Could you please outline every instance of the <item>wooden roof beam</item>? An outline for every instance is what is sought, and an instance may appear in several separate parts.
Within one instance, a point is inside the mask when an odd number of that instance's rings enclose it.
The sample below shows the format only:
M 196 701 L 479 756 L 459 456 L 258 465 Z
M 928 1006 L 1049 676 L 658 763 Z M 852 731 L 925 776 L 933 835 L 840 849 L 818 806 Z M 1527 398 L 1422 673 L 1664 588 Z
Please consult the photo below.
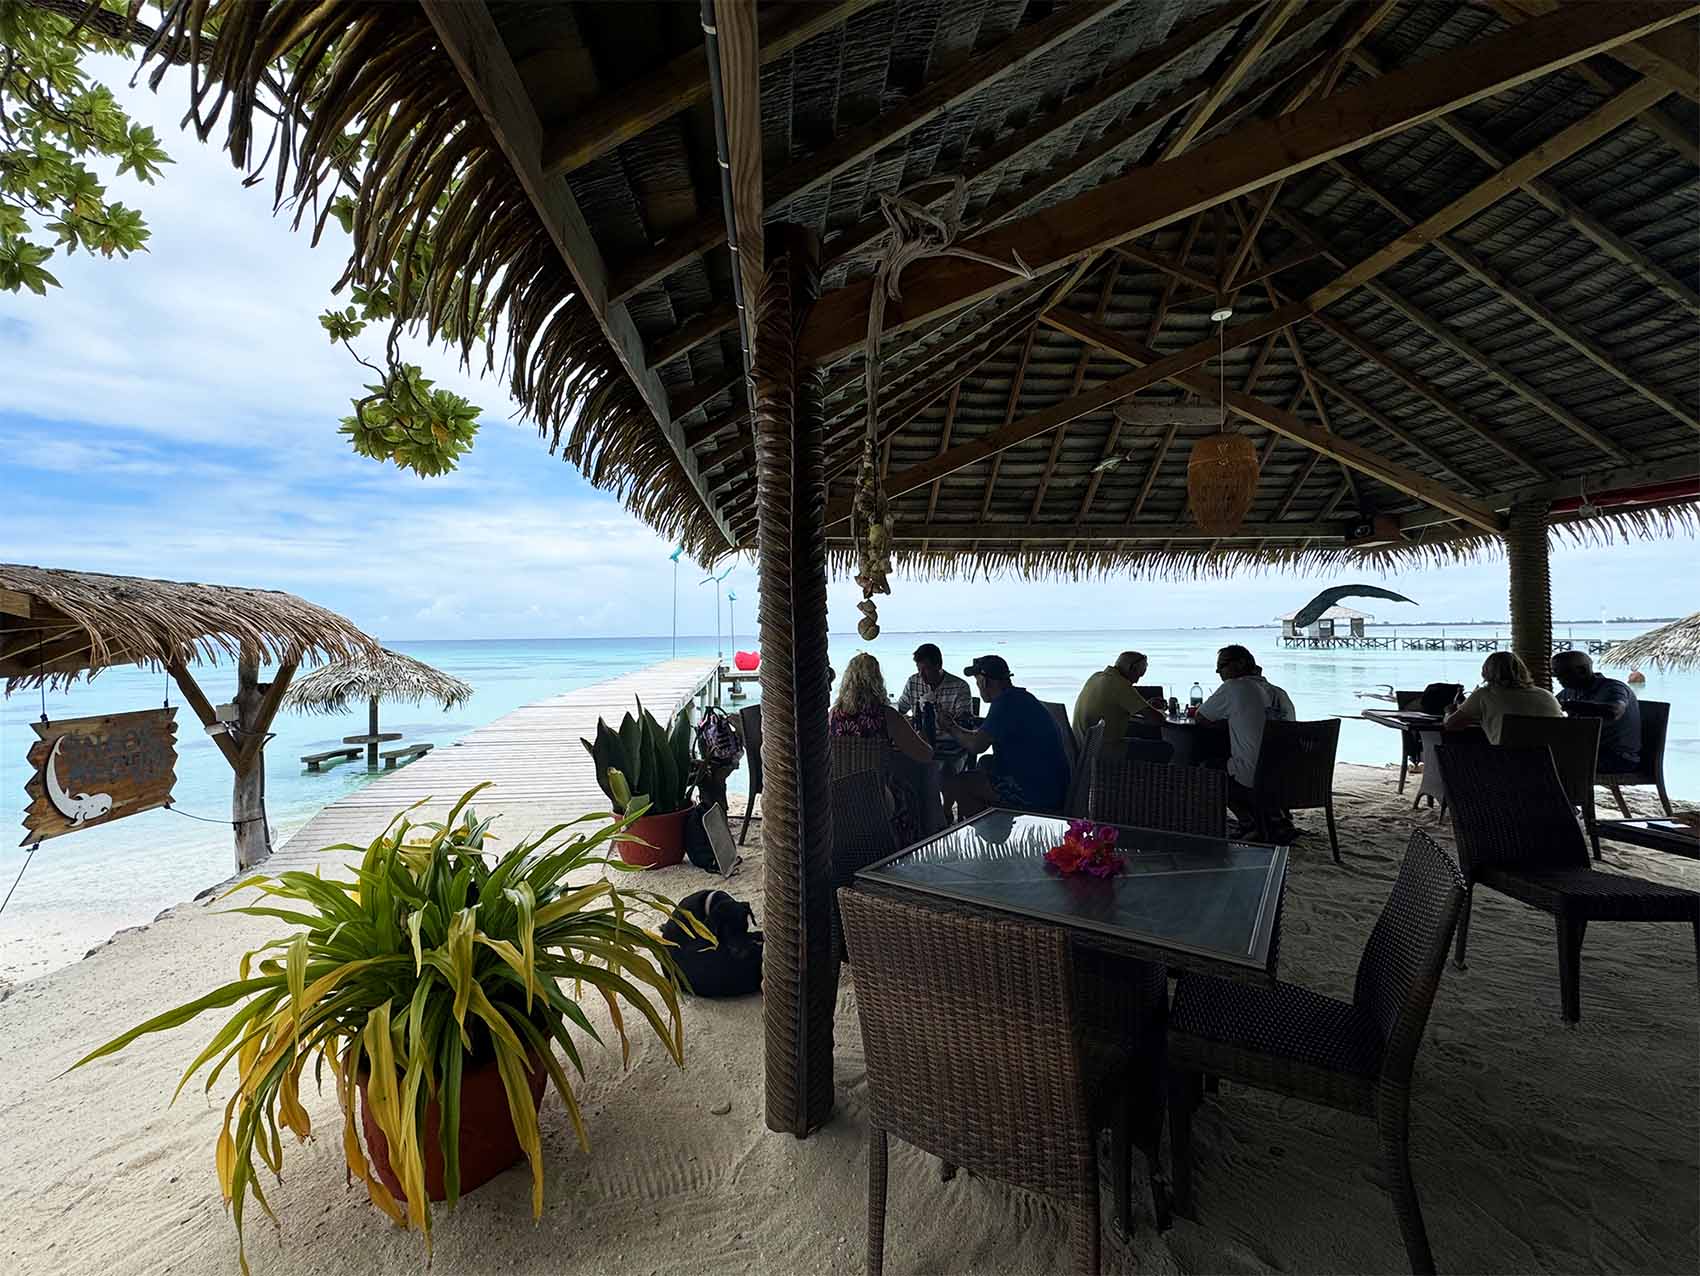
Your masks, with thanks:
M 1491 510 L 1441 484 L 1344 437 L 1332 435 L 1286 411 L 1236 391 L 1228 391 L 1224 400 L 1209 377 L 1193 369 L 1169 374 L 1164 378 L 1190 389 L 1208 402 L 1224 402 L 1234 414 L 1281 434 L 1373 478 L 1490 531 L 1499 531 L 1502 522 Z M 1146 364 L 1146 372 L 1164 362 L 1158 353 L 1083 317 L 1053 310 L 1044 321 L 1132 362 Z
M 1585 476 L 1560 478 L 1545 482 L 1500 489 L 1483 497 L 1484 502 L 1496 509 L 1505 510 L 1518 500 L 1534 499 L 1551 501 L 1618 490 L 1700 479 L 1700 454 L 1689 454 L 1681 457 L 1620 468 L 1594 470 Z M 1451 516 L 1441 511 L 1426 509 L 1400 515 L 1401 528 L 1413 529 L 1449 521 Z
M 941 437 L 940 450 L 941 455 L 949 449 L 951 436 L 959 404 L 961 384 L 959 381 L 952 389 L 946 408 Z M 934 481 L 931 485 L 928 498 L 927 517 L 929 522 L 934 518 L 940 491 L 941 481 Z
M 1542 328 L 1639 395 L 1695 431 L 1700 431 L 1700 418 L 1656 388 L 1648 385 L 1582 330 L 1567 321 L 1468 248 L 1447 236 L 1438 236 L 1432 245 Z M 1339 171 L 1397 219 L 1409 225 L 1415 220 L 1392 193 L 1381 190 L 1357 165 L 1343 159 L 1333 162 Z
M 541 140 L 541 169 L 545 176 L 558 177 L 577 170 L 679 113 L 710 98 L 710 81 L 702 50 L 698 46 L 684 52 L 636 82 L 614 90 L 574 112 L 570 119 L 551 123 Z M 766 35 L 759 51 L 760 65 L 766 65 L 789 53 L 814 36 L 841 25 L 880 0 L 838 0 L 834 3 L 798 3 L 782 5 L 765 20 Z
M 1537 177 L 1521 184 L 1521 189 L 1649 285 L 1680 304 L 1692 314 L 1700 316 L 1700 295 L 1687 288 L 1644 253 L 1585 209 L 1573 202 L 1548 180 Z M 1492 168 L 1502 169 L 1512 162 L 1512 156 L 1454 116 L 1442 116 L 1433 121 L 1437 127 Z M 1353 57 L 1358 64 L 1373 74 L 1385 74 L 1382 64 L 1362 48 Z M 1693 160 L 1700 163 L 1700 152 Z
M 1131 0 L 1081 0 L 1015 32 L 992 48 L 928 84 L 899 107 L 858 128 L 841 133 L 815 153 L 796 161 L 772 178 L 764 195 L 767 208 L 773 211 L 812 190 L 885 147 L 899 141 L 965 99 L 993 85 L 1126 4 Z M 726 241 L 724 222 L 718 214 L 705 214 L 652 249 L 625 264 L 612 288 L 612 295 L 620 301 L 666 277 L 698 255 Z
M 705 407 L 718 397 L 736 391 L 745 379 L 741 368 L 714 380 L 692 385 L 674 394 L 669 395 L 670 420 L 675 424 L 696 411 Z
M 529 199 L 544 230 L 560 254 L 587 305 L 595 315 L 614 354 L 645 401 L 691 485 L 726 538 L 732 540 L 732 529 L 708 498 L 681 430 L 671 417 L 667 391 L 654 370 L 648 367 L 639 333 L 626 307 L 609 302 L 607 266 L 573 194 L 563 180 L 546 178 L 540 164 L 542 126 L 484 0 L 421 0 L 422 7 L 479 111 Z
M 1267 537 L 1342 540 L 1346 529 L 1342 522 L 1314 522 L 1277 524 L 1269 522 L 1248 523 L 1227 536 L 1203 531 L 1194 523 L 1068 523 L 1046 524 L 937 522 L 929 519 L 925 524 L 895 524 L 893 535 L 897 541 L 933 540 L 956 541 L 984 540 L 998 542 L 1016 541 L 1059 542 L 1063 541 L 1110 542 L 1149 539 L 1195 541 L 1216 540 L 1253 540 Z M 849 540 L 848 531 L 829 532 L 829 539 Z
M 1039 330 L 1039 325 L 1035 321 L 1028 329 L 1011 383 L 1006 409 L 1004 428 L 1008 427 L 1015 419 L 1030 360 Z M 983 492 L 980 515 L 982 521 L 986 519 L 1001 469 L 1003 452 L 999 451 L 992 455 L 991 468 Z
M 652 370 L 684 354 L 721 333 L 739 326 L 736 307 L 730 303 L 722 303 L 687 320 L 672 333 L 656 342 L 647 354 L 646 365 Z
M 1700 4 L 1668 5 L 1642 3 L 1568 7 L 1508 31 L 1310 104 L 1287 116 L 1251 123 L 1165 163 L 1140 168 L 1081 195 L 970 239 L 968 246 L 998 261 L 1018 255 L 1039 273 L 1047 272 L 1401 131 L 1572 64 L 1588 56 L 1700 12 Z M 903 299 L 887 310 L 887 332 L 897 333 L 940 313 L 1011 288 L 1016 281 L 1002 269 L 959 258 L 931 258 L 914 264 L 905 274 Z M 827 294 L 809 311 L 799 353 L 810 363 L 830 362 L 856 346 L 863 337 L 871 283 L 863 280 Z
M 685 439 L 687 446 L 694 450 L 724 431 L 733 428 L 748 418 L 748 410 L 741 405 L 736 406 L 700 425 L 685 426 Z
M 1068 430 L 1066 425 L 1055 431 L 1050 451 L 1031 506 L 1029 521 L 1037 520 L 1056 468 L 1061 448 Z M 1119 262 L 1112 261 L 1105 272 L 1094 314 L 1095 321 L 1103 322 L 1120 270 Z M 1084 344 L 1077 359 L 1068 398 L 1080 394 L 1093 354 L 1093 348 Z M 1119 415 L 1110 433 L 1118 434 L 1123 421 Z
M 1700 101 L 1700 62 L 1692 33 L 1672 29 L 1654 33 L 1640 40 L 1628 42 L 1608 52 L 1607 56 L 1634 71 L 1660 80 L 1692 100 Z M 1516 23 L 1558 8 L 1558 0 L 1493 0 L 1493 7 L 1509 20 Z
M 1132 505 L 1126 523 L 1131 524 L 1136 522 L 1147 501 L 1176 438 L 1178 431 L 1178 424 L 1172 423 L 1168 427 L 1154 454 L 1138 495 Z

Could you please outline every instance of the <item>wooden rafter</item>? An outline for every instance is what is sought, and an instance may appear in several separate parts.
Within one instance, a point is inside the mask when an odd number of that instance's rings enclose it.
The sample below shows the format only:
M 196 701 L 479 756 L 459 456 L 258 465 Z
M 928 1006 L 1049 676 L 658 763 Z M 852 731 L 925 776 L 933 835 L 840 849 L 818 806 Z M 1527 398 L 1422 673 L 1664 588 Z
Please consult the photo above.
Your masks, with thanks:
M 1298 329 L 1288 329 L 1284 334 L 1288 340 L 1301 380 L 1301 398 L 1308 397 L 1319 423 L 1326 432 L 1335 433 L 1329 414 L 1318 387 L 1318 383 L 1303 348 Z M 1360 503 L 1362 499 L 1354 473 L 1348 468 L 1336 462 L 1340 469 L 1343 480 L 1352 488 L 1354 499 Z M 1272 286 L 1266 285 L 1271 304 L 1275 304 Z M 1290 410 L 1296 410 L 1300 399 L 1296 399 Z M 1444 464 L 1441 470 L 1446 471 Z
M 1209 378 L 1192 369 L 1164 377 L 1190 389 L 1209 402 L 1224 402 L 1234 414 L 1289 438 L 1387 484 L 1487 530 L 1499 531 L 1500 521 L 1491 510 L 1441 484 L 1344 437 L 1332 435 L 1275 406 L 1230 389 L 1224 397 Z M 1146 365 L 1144 372 L 1165 362 L 1156 352 L 1085 318 L 1065 311 L 1051 311 L 1045 317 L 1045 322 L 1133 363 Z
M 714 400 L 739 388 L 744 380 L 741 369 L 734 370 L 715 379 L 685 387 L 675 395 L 669 394 L 669 420 L 675 423 L 710 404 Z
M 1670 275 L 1642 251 L 1586 209 L 1575 203 L 1549 180 L 1537 177 L 1521 184 L 1521 189 L 1647 284 L 1677 302 L 1694 315 L 1700 316 L 1700 296 Z M 1493 169 L 1505 169 L 1512 161 L 1511 155 L 1454 116 L 1441 116 L 1434 121 L 1435 125 Z M 1354 56 L 1354 61 L 1372 75 L 1386 74 L 1380 62 L 1361 48 Z
M 1037 519 L 1055 471 L 1062 446 L 1068 430 L 1066 424 L 1055 432 L 1049 454 L 1031 505 L 1029 521 Z M 1120 270 L 1120 264 L 1113 260 L 1105 271 L 1094 313 L 1095 320 L 1102 322 L 1108 308 Z M 1092 347 L 1082 344 L 1081 354 L 1077 358 L 1069 392 L 1069 398 L 1080 393 L 1093 355 Z M 1111 432 L 1118 433 L 1122 422 L 1118 419 Z
M 948 450 L 959 403 L 961 385 L 959 381 L 951 390 L 944 417 L 940 447 L 941 454 Z M 939 481 L 934 481 L 930 488 L 927 509 L 927 519 L 930 523 L 935 515 L 941 485 Z
M 738 327 L 737 309 L 729 302 L 712 307 L 684 322 L 672 333 L 656 342 L 647 354 L 647 367 L 654 369 L 686 353 L 697 346 L 721 333 Z
M 887 146 L 902 140 L 963 100 L 988 88 L 1092 25 L 1131 0 L 1081 0 L 1011 34 L 1005 40 L 924 87 L 901 106 L 860 127 L 841 133 L 819 150 L 774 175 L 765 194 L 766 206 L 773 211 L 813 190 Z M 612 288 L 612 296 L 621 300 L 663 279 L 696 256 L 724 242 L 724 222 L 717 214 L 706 214 L 668 236 L 663 243 L 625 264 Z
M 565 182 L 544 177 L 540 163 L 542 128 L 511 57 L 483 0 L 420 0 L 438 38 L 535 210 L 543 229 L 556 248 L 624 370 L 648 406 L 683 471 L 724 536 L 731 540 L 733 530 L 705 495 L 693 456 L 670 412 L 666 388 L 647 363 L 639 333 L 625 306 L 609 303 L 607 266 L 579 206 Z
M 1661 80 L 1672 88 L 1693 100 L 1700 101 L 1700 67 L 1693 38 L 1673 30 L 1665 30 L 1619 46 L 1607 55 L 1640 74 Z M 1493 0 L 1494 7 L 1512 22 L 1553 11 L 1559 0 Z
M 1566 320 L 1475 253 L 1448 236 L 1441 235 L 1431 245 L 1556 338 L 1627 387 L 1690 428 L 1700 431 L 1700 419 L 1666 394 L 1648 384 L 1580 328 Z M 1335 161 L 1338 170 L 1398 220 L 1408 225 L 1415 221 L 1395 195 L 1378 187 L 1358 166 L 1347 161 Z
M 1131 525 L 1138 519 L 1155 484 L 1178 432 L 1178 424 L 1171 424 L 1166 430 L 1164 435 L 1155 451 L 1149 468 L 1136 498 L 1132 505 L 1126 522 Z
M 1287 117 L 1248 124 L 1170 161 L 1134 171 L 1083 194 L 968 240 L 969 246 L 997 261 L 1019 257 L 1041 273 L 1073 262 L 1270 183 L 1568 65 L 1601 50 L 1700 12 L 1700 5 L 1622 4 L 1568 7 L 1501 34 L 1304 106 Z M 886 331 L 891 334 L 1015 285 L 1007 271 L 960 258 L 933 258 L 916 263 L 905 275 L 903 301 L 887 311 Z M 830 362 L 854 347 L 863 335 L 871 282 L 861 281 L 824 295 L 808 314 L 799 354 L 810 363 Z
M 1259 18 L 1252 32 L 1225 65 L 1210 89 L 1188 117 L 1166 142 L 1159 154 L 1159 161 L 1168 160 L 1183 152 L 1206 127 L 1215 113 L 1234 91 L 1285 25 L 1303 4 L 1303 0 L 1271 0 Z
M 708 71 L 700 47 L 687 50 L 635 83 L 627 85 L 575 110 L 570 118 L 550 126 L 541 140 L 541 169 L 551 178 L 575 171 L 685 109 L 708 100 L 711 91 Z M 838 0 L 834 3 L 797 3 L 782 5 L 765 21 L 766 35 L 758 53 L 761 66 L 787 54 L 812 37 L 841 25 L 880 0 Z
M 1484 502 L 1496 509 L 1503 510 L 1520 500 L 1540 500 L 1551 501 L 1591 494 L 1692 480 L 1700 482 L 1700 455 L 1690 453 L 1682 457 L 1620 468 L 1595 470 L 1584 476 L 1556 479 L 1545 482 L 1500 489 L 1484 497 Z M 1439 510 L 1423 509 L 1400 515 L 1401 528 L 1414 529 L 1449 521 L 1449 516 Z
M 1006 407 L 1004 426 L 1008 427 L 1015 418 L 1032 353 L 1040 326 L 1035 322 L 1028 329 L 1012 380 Z M 1001 469 L 1003 451 L 993 454 L 991 467 L 982 497 L 980 515 L 982 522 L 986 518 Z
M 1181 522 L 1149 523 L 1055 523 L 1029 524 L 928 522 L 920 524 L 896 524 L 893 534 L 895 540 L 987 541 L 992 542 L 1026 541 L 1052 543 L 1072 540 L 1087 543 L 1147 540 L 1207 541 L 1212 539 L 1251 540 L 1272 536 L 1287 539 L 1302 537 L 1329 540 L 1343 539 L 1345 528 L 1339 523 L 1322 521 L 1277 525 L 1271 522 L 1248 523 L 1228 536 L 1203 531 L 1194 524 Z M 848 540 L 848 532 L 829 533 L 829 539 Z

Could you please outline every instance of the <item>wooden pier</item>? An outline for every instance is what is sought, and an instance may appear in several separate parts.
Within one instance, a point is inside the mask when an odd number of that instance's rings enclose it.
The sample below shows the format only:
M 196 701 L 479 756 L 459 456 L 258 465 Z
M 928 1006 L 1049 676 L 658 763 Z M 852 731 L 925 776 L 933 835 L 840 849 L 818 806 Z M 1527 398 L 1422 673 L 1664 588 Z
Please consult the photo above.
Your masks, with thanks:
M 1489 652 L 1512 649 L 1509 636 L 1449 636 L 1443 635 L 1363 635 L 1339 634 L 1330 636 L 1282 635 L 1278 640 L 1281 647 L 1291 649 L 1324 649 Z M 1554 654 L 1568 650 L 1586 651 L 1590 655 L 1602 654 L 1612 646 L 1613 640 L 1592 638 L 1577 640 L 1555 638 L 1551 643 Z
M 413 819 L 438 818 L 467 790 L 486 780 L 494 782 L 474 803 L 481 816 L 500 813 L 493 830 L 503 848 L 519 836 L 608 807 L 579 739 L 593 737 L 598 717 L 616 720 L 639 700 L 662 720 L 684 704 L 712 702 L 718 690 L 713 658 L 671 660 L 523 706 L 467 734 L 458 741 L 363 786 L 324 808 L 256 869 L 267 874 L 324 864 L 321 848 L 341 843 L 368 844 L 396 813 L 417 802 L 425 802 Z

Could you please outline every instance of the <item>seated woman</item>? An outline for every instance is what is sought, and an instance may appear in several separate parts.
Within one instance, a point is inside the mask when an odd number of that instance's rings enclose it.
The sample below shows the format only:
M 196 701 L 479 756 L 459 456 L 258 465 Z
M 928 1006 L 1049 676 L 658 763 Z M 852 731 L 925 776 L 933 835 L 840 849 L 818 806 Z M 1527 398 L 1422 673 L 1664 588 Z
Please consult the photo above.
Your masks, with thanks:
M 829 734 L 834 737 L 883 738 L 892 744 L 902 756 L 923 767 L 932 761 L 933 753 L 902 714 L 891 706 L 879 663 L 873 655 L 864 652 L 853 656 L 847 664 L 835 700 L 829 712 Z M 900 845 L 918 840 L 923 831 L 922 813 L 916 809 L 915 791 L 906 783 L 885 784 L 893 802 L 893 820 Z
M 1513 651 L 1498 651 L 1488 656 L 1482 668 L 1483 685 L 1472 691 L 1462 704 L 1444 719 L 1443 729 L 1448 731 L 1480 726 L 1491 744 L 1499 745 L 1503 718 L 1509 715 L 1560 718 L 1563 712 L 1556 698 L 1546 689 L 1536 686 L 1526 665 Z

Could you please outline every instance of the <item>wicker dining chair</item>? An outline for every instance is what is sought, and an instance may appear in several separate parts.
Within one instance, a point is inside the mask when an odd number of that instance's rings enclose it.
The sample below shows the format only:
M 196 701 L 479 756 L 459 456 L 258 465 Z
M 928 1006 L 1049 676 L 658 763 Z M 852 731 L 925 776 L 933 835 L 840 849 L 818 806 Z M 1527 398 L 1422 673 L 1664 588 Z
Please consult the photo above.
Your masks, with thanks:
M 838 894 L 854 971 L 868 1093 L 868 1272 L 882 1273 L 890 1135 L 974 1173 L 1054 1198 L 1070 1219 L 1075 1270 L 1091 1274 L 1101 1270 L 1097 1130 L 1109 1124 L 1119 1145 L 1127 1143 L 1128 1059 L 1122 1050 L 1105 1056 L 1084 1046 L 1075 1004 L 1073 964 L 1067 934 L 1055 928 L 903 902 L 866 891 L 847 889 Z
M 1191 1119 L 1208 1075 L 1374 1118 L 1377 1125 L 1385 1168 L 1412 1272 L 1433 1273 L 1435 1267 L 1411 1173 L 1409 1153 L 1409 1110 L 1413 1067 L 1466 891 L 1457 867 L 1425 832 L 1413 831 L 1395 885 L 1374 926 L 1359 963 L 1351 1002 L 1337 1000 L 1295 985 L 1254 986 L 1188 972 L 1179 979 L 1169 1020 L 1171 1146 L 1177 1211 L 1191 1216 Z
M 1441 763 L 1452 804 L 1456 840 L 1468 892 L 1457 933 L 1455 963 L 1464 968 L 1474 886 L 1485 885 L 1556 918 L 1562 1015 L 1568 1023 L 1580 1019 L 1580 951 L 1588 921 L 1688 922 L 1693 926 L 1697 957 L 1700 961 L 1700 894 L 1629 875 L 1593 869 L 1576 814 L 1547 750 L 1498 748 L 1466 752 L 1442 749 Z
M 888 815 L 882 778 L 877 772 L 866 770 L 851 773 L 832 781 L 833 842 L 831 860 L 831 872 L 834 893 L 831 914 L 833 952 L 844 961 L 845 947 L 837 894 L 838 888 L 852 885 L 856 871 L 896 853 L 900 848 L 892 819 Z
M 1544 748 L 1549 750 L 1571 804 L 1580 811 L 1595 861 L 1602 858 L 1595 808 L 1595 776 L 1602 720 L 1595 718 L 1543 718 L 1524 715 L 1507 715 L 1502 721 L 1499 744 L 1509 749 Z
M 1060 739 L 1071 770 L 1077 767 L 1083 743 L 1081 735 L 1076 732 L 1071 724 L 1067 707 L 1059 702 L 1041 702 L 1057 727 Z
M 763 792 L 762 729 L 761 705 L 757 703 L 739 709 L 739 725 L 743 740 L 749 783 L 749 791 L 743 821 L 738 840 L 740 846 L 744 845 L 749 829 L 756 798 Z
M 1222 838 L 1227 837 L 1226 773 L 1205 768 L 1099 758 L 1093 772 L 1089 805 L 1089 818 L 1127 826 Z
M 1634 772 L 1597 775 L 1596 782 L 1610 788 L 1623 816 L 1628 819 L 1631 814 L 1621 790 L 1625 786 L 1654 785 L 1666 817 L 1672 816 L 1673 809 L 1665 786 L 1664 763 L 1671 706 L 1668 702 L 1644 700 L 1639 701 L 1642 735 L 1639 766 Z
M 1098 722 L 1089 728 L 1077 757 L 1071 764 L 1071 778 L 1062 814 L 1070 818 L 1085 818 L 1088 813 L 1089 797 L 1093 771 L 1102 751 L 1103 745 L 1104 723 Z
M 1273 812 L 1323 808 L 1334 862 L 1341 863 L 1333 804 L 1332 785 L 1340 726 L 1339 718 L 1308 722 L 1266 721 L 1252 787 L 1260 828 L 1259 837 L 1268 841 L 1267 829 L 1261 827 Z

